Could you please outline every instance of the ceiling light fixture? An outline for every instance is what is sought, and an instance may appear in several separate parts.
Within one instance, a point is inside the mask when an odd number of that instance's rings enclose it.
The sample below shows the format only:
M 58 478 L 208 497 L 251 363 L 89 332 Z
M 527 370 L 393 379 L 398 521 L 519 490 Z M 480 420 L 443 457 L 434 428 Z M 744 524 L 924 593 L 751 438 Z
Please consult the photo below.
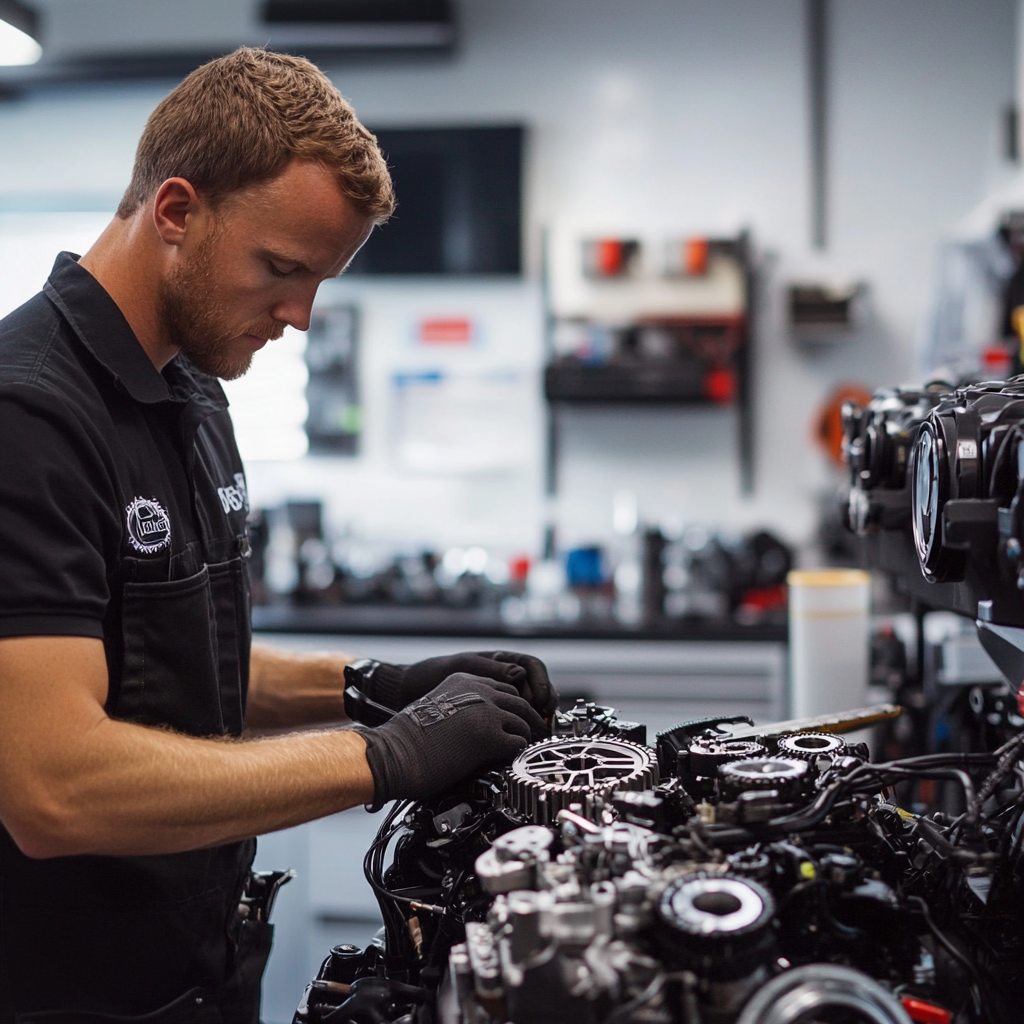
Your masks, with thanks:
M 11 66 L 28 65 L 36 63 L 42 55 L 42 48 L 38 40 L 38 18 L 35 11 L 18 0 L 0 0 L 0 66 Z

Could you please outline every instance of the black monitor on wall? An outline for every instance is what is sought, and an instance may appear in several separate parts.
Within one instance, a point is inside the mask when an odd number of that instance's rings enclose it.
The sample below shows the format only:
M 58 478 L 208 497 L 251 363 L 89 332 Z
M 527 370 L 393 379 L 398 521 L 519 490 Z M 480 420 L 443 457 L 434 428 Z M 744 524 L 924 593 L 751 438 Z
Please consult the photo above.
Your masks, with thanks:
M 348 273 L 374 275 L 518 275 L 522 270 L 521 233 L 523 131 L 522 127 L 492 127 L 411 129 L 382 129 L 375 132 L 392 173 L 398 205 L 391 220 L 376 229 L 352 262 Z

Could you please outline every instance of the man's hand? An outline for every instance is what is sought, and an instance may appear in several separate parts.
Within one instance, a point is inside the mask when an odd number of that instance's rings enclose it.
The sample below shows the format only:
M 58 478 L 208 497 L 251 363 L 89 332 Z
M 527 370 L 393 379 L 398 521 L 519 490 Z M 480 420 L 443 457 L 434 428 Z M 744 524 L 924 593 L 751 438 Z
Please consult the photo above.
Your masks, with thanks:
M 424 696 L 455 673 L 464 673 L 512 686 L 542 717 L 549 719 L 557 707 L 557 695 L 552 687 L 544 663 L 532 656 L 508 652 L 461 653 L 427 659 L 407 666 L 368 661 L 354 663 L 353 669 L 358 669 L 358 688 L 371 700 L 397 711 Z
M 426 799 L 441 792 L 482 766 L 493 763 L 507 764 L 532 740 L 546 736 L 546 725 L 537 713 L 511 685 L 456 672 L 422 698 L 413 702 L 383 726 L 358 729 L 367 742 L 366 756 L 374 778 L 374 809 L 379 809 L 387 801 L 400 798 Z
M 558 706 L 558 694 L 551 683 L 546 666 L 540 659 L 526 654 L 506 651 L 495 651 L 491 652 L 479 652 L 481 657 L 500 663 L 516 666 L 522 670 L 523 678 L 517 676 L 515 684 L 520 693 L 541 715 L 546 720 L 550 720 Z
M 364 739 L 353 730 L 310 732 L 253 741 L 197 738 L 111 719 L 104 710 L 109 678 L 102 641 L 90 638 L 42 636 L 0 640 L 0 820 L 22 851 L 33 858 L 81 854 L 130 855 L 169 853 L 217 845 L 284 828 L 371 801 L 375 782 L 366 759 Z

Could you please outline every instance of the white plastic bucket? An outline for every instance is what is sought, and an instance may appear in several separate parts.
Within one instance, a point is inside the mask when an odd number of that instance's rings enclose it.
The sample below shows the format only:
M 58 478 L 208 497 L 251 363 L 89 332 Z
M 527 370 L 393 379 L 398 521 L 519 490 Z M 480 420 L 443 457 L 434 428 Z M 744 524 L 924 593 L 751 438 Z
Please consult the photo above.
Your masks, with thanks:
M 812 716 L 866 706 L 869 669 L 869 628 L 870 576 L 861 570 L 839 569 L 816 570 L 796 570 L 789 573 L 789 638 L 791 693 L 791 714 L 795 717 Z

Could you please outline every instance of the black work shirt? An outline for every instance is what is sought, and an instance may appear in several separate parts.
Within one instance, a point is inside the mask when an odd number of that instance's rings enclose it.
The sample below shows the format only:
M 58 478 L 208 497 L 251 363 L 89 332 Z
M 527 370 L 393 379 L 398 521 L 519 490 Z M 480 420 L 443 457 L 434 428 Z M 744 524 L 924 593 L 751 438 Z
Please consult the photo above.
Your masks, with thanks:
M 112 687 L 116 686 L 120 663 L 120 590 L 126 557 L 140 582 L 189 576 L 205 562 L 226 562 L 245 545 L 247 500 L 245 481 L 222 388 L 216 380 L 198 372 L 180 356 L 158 373 L 110 295 L 67 252 L 58 257 L 45 290 L 0 323 L 0 637 L 39 635 L 89 636 L 105 640 Z
M 59 635 L 98 638 L 105 646 L 109 681 L 106 709 L 112 717 L 201 737 L 242 734 L 251 636 L 247 555 L 245 481 L 222 388 L 179 356 L 158 373 L 111 296 L 66 252 L 59 257 L 43 291 L 0 322 L 0 637 Z M 45 1011 L 96 1013 L 131 1019 L 164 1009 L 178 1021 L 184 1008 L 207 1007 L 240 998 L 241 957 L 235 913 L 255 850 L 253 840 L 183 853 L 130 857 L 73 856 L 36 860 L 26 857 L 0 825 L 0 1024 Z

